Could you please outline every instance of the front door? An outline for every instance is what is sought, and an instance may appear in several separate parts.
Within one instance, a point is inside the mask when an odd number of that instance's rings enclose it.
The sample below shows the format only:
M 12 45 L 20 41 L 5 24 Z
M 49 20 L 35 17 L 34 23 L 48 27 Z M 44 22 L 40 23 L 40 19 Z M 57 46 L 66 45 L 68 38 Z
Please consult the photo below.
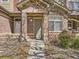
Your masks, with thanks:
M 28 18 L 27 23 L 27 28 L 28 36 L 33 39 L 42 39 L 43 35 L 42 37 L 42 26 L 43 18 L 42 14 L 37 14 L 39 15 L 33 14 L 31 15 L 30 15 L 26 18 Z M 40 15 L 41 15 L 41 16 L 40 17 Z

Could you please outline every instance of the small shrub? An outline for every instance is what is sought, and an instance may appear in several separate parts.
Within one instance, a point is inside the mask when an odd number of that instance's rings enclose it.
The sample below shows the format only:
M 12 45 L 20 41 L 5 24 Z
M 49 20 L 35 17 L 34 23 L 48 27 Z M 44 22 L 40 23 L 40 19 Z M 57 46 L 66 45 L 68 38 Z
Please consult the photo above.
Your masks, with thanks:
M 69 43 L 71 38 L 70 34 L 66 31 L 65 30 L 59 34 L 59 45 L 63 48 L 68 48 L 69 47 Z
M 72 47 L 77 48 L 75 49 L 79 49 L 79 37 L 78 37 L 74 39 L 72 43 Z

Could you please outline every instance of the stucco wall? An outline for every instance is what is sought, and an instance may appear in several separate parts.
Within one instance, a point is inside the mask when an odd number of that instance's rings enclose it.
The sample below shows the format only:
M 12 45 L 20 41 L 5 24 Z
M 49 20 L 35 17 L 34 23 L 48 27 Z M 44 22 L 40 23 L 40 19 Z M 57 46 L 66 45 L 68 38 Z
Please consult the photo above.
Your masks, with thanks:
M 9 21 L 10 20 L 2 16 L 0 16 L 0 33 L 11 33 L 10 25 Z

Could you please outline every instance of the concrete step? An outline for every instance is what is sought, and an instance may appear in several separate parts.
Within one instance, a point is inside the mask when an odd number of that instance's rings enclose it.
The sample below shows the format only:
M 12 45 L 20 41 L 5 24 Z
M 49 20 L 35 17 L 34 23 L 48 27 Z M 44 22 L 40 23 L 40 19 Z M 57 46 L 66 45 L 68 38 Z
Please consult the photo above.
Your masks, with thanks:
M 30 56 L 26 58 L 29 59 L 45 59 L 45 57 L 38 57 L 34 56 Z
M 44 51 L 45 50 L 43 46 L 43 49 L 42 47 L 38 47 L 34 46 L 33 48 L 33 46 L 29 48 L 32 50 Z
M 30 43 L 30 48 L 28 54 L 29 54 L 27 58 L 28 59 L 45 59 L 45 48 L 44 50 L 45 47 L 44 42 L 41 40 L 31 40 Z

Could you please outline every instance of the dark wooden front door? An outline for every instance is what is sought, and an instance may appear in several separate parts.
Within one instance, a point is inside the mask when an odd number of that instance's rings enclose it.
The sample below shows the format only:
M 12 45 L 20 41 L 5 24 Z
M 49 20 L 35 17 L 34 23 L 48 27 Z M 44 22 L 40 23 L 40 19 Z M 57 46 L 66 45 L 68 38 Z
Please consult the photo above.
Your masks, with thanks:
M 27 25 L 27 31 L 30 38 L 35 39 L 42 39 L 43 35 L 42 37 L 42 28 L 43 16 L 28 16 Z

